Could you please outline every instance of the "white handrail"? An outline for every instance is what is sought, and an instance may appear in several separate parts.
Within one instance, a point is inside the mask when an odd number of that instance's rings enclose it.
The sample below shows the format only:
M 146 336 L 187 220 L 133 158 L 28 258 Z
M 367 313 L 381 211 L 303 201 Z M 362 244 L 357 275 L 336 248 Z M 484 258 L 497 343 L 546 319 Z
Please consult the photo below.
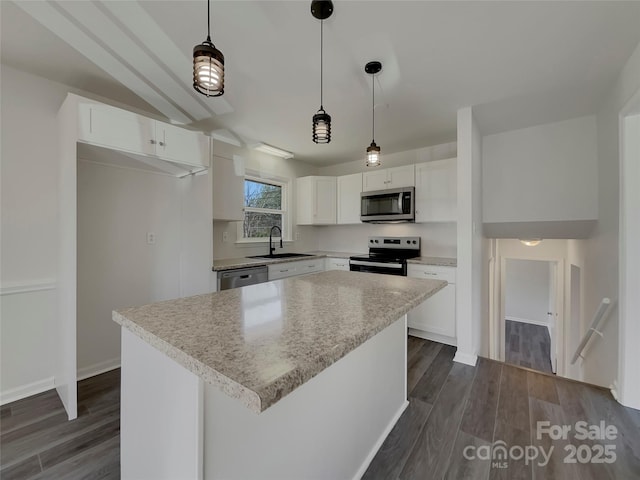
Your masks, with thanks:
M 591 326 L 584 335 L 574 354 L 570 363 L 574 364 L 579 357 L 584 358 L 581 354 L 593 334 L 596 333 L 602 337 L 603 337 L 603 333 L 597 329 L 599 325 L 611 305 L 610 299 L 605 297 L 602 300 L 594 316 Z

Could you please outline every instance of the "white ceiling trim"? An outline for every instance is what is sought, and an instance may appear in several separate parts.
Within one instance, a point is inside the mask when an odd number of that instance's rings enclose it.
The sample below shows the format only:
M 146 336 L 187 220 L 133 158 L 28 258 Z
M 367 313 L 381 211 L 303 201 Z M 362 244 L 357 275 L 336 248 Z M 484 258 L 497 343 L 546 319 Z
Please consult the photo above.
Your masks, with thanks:
M 94 63 L 107 72 L 117 80 L 167 117 L 177 122 L 184 123 L 190 123 L 194 120 L 188 116 L 165 98 L 156 92 L 142 79 L 125 64 L 116 58 L 82 30 L 49 2 L 13 2 L 19 7 Z
M 198 120 L 210 117 L 213 114 L 219 115 L 235 111 L 224 98 L 217 98 L 213 101 L 205 103 L 195 96 L 191 81 L 192 63 L 192 58 L 184 53 L 158 25 L 137 1 L 103 1 L 101 5 L 109 11 L 121 24 L 127 28 L 130 36 L 135 37 L 148 49 L 148 53 L 158 62 L 165 67 L 165 72 L 179 72 L 183 74 L 177 83 L 190 94 L 186 100 L 183 95 L 174 99 L 183 106 Z M 199 110 L 192 106 L 194 101 L 203 107 Z M 163 53 L 161 58 L 159 52 Z

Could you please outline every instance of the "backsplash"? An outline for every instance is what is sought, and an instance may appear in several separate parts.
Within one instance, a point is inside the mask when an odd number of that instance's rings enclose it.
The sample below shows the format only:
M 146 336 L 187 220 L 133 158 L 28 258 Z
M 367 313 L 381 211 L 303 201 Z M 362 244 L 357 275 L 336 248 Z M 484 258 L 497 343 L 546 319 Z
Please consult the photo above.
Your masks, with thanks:
M 457 257 L 457 228 L 455 223 L 435 223 L 421 224 L 403 223 L 401 224 L 376 224 L 342 225 L 319 227 L 313 227 L 319 250 L 355 252 L 366 252 L 368 248 L 367 240 L 369 236 L 421 236 L 421 256 Z

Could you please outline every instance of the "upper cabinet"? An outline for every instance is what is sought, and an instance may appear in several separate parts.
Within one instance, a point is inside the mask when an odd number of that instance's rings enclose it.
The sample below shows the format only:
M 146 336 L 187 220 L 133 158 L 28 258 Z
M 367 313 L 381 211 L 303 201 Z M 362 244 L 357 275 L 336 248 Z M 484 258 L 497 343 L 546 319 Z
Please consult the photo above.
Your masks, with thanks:
M 434 161 L 415 165 L 415 222 L 455 222 L 457 218 L 457 158 L 453 158 L 444 160 Z
M 210 150 L 208 137 L 200 133 L 162 122 L 111 106 L 97 103 L 87 103 L 81 102 L 79 107 L 78 140 L 87 143 L 133 154 L 156 157 L 167 161 L 195 167 L 209 167 Z
M 336 177 L 326 176 L 309 176 L 296 178 L 297 214 L 297 225 L 319 225 L 336 224 Z
M 414 165 L 406 165 L 408 166 L 395 167 L 383 169 L 377 169 L 363 173 L 363 179 L 362 186 L 363 191 L 373 191 L 394 188 L 415 186 L 415 178 Z
M 347 175 L 337 177 L 337 224 L 357 224 L 361 223 L 360 216 L 360 206 L 361 202 L 360 197 L 362 191 L 363 173 Z
M 244 220 L 244 176 L 235 171 L 234 160 L 214 155 L 212 161 L 213 203 L 213 220 L 236 221 L 240 221 Z

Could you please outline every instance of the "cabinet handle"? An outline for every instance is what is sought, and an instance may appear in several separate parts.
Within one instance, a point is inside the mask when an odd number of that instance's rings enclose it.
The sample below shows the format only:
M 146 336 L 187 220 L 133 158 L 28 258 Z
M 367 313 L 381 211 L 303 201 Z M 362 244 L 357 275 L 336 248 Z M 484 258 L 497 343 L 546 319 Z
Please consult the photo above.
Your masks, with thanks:
M 280 273 L 285 273 L 289 271 L 288 269 L 284 270 L 280 270 Z
M 155 145 L 156 143 L 156 141 L 152 139 L 150 139 L 150 144 Z
M 439 275 L 437 273 L 425 272 L 424 273 L 426 275 L 435 276 Z
M 164 147 L 165 145 L 165 143 L 161 141 L 160 140 L 159 145 Z

